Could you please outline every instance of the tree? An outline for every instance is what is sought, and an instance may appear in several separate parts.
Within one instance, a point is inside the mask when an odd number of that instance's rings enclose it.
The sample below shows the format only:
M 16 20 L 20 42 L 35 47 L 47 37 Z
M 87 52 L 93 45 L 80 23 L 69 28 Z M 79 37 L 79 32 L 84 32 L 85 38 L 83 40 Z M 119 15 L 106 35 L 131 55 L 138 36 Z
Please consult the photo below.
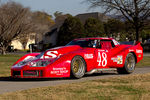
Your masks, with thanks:
M 119 21 L 121 20 L 113 19 L 109 19 L 108 21 L 104 23 L 104 26 L 105 32 L 108 36 L 112 36 L 114 34 L 120 33 L 124 31 L 125 29 L 125 27 L 124 22 Z
M 19 35 L 16 39 L 16 40 L 20 40 L 19 41 L 22 45 L 23 49 L 25 50 L 27 44 L 29 39 L 30 34 L 28 33 L 23 33 Z
M 104 32 L 104 28 L 103 24 L 100 20 L 93 18 L 89 18 L 85 21 L 84 30 L 85 28 L 86 37 L 99 37 L 97 36 L 101 37 L 99 36 L 105 36 Z
M 30 15 L 30 11 L 29 8 L 25 8 L 21 5 L 17 3 L 13 2 L 9 2 L 5 4 L 2 4 L 0 7 L 0 16 L 1 14 L 0 19 L 0 49 L 2 54 L 5 54 L 5 52 L 7 48 L 10 44 L 12 40 L 13 40 L 21 34 L 28 33 L 26 32 L 31 32 L 32 28 L 33 28 L 33 24 L 31 22 L 29 15 Z
M 63 13 L 58 11 L 57 10 L 54 14 L 55 18 L 56 18 L 63 15 Z
M 145 40 L 146 40 L 150 38 L 150 20 L 147 20 L 146 22 L 147 24 L 142 31 L 141 38 L 142 36 L 143 43 L 144 41 Z
M 136 41 L 140 40 L 139 39 L 139 35 L 140 29 L 141 31 L 144 26 L 144 22 L 150 15 L 150 0 L 86 0 L 87 2 L 91 4 L 90 8 L 98 7 L 100 7 L 107 10 L 104 12 L 109 12 L 122 14 L 126 20 L 128 20 L 133 26 L 136 33 Z
M 64 22 L 62 26 L 61 26 L 59 31 L 58 34 L 58 40 L 57 41 L 58 45 L 65 45 L 66 44 L 73 39 L 76 38 L 84 37 L 85 34 L 83 34 L 84 28 L 80 20 L 81 19 L 79 19 L 75 17 L 69 16 Z
M 46 13 L 47 12 L 35 11 L 37 12 L 33 12 L 32 17 L 32 21 L 34 24 L 35 28 L 34 32 L 37 33 L 37 38 L 38 38 L 36 42 L 40 42 L 42 39 L 43 35 L 49 31 L 51 26 L 55 24 L 54 20 L 52 20 L 52 16 Z
M 105 32 L 108 34 L 118 33 L 119 32 L 124 31 L 125 27 L 124 22 L 119 21 L 121 20 L 114 19 L 110 19 L 105 23 L 104 28 L 105 26 Z

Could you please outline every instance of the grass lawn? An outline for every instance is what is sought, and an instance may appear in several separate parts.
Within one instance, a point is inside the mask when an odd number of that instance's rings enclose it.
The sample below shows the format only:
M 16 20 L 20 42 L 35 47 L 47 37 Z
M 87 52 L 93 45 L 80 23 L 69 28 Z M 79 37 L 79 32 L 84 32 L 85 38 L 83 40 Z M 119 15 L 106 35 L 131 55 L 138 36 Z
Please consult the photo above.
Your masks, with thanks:
M 148 66 L 150 67 L 150 56 L 147 56 L 143 57 L 143 58 L 140 62 L 136 64 L 137 67 L 141 67 Z
M 10 76 L 10 70 L 11 66 L 23 55 L 0 55 L 0 77 L 5 76 Z
M 134 75 L 111 78 L 102 79 L 89 81 L 79 83 L 67 84 L 51 87 L 47 87 L 31 89 L 27 90 L 20 91 L 9 93 L 7 93 L 0 95 L 0 100 L 149 100 L 150 96 L 150 73 L 146 74 L 140 75 Z
M 0 56 L 0 77 L 3 77 L 10 76 L 10 67 L 22 56 L 24 55 L 3 55 L 5 56 L 1 55 Z M 141 61 L 136 65 L 137 67 L 150 66 L 150 57 L 144 57 L 142 61 Z

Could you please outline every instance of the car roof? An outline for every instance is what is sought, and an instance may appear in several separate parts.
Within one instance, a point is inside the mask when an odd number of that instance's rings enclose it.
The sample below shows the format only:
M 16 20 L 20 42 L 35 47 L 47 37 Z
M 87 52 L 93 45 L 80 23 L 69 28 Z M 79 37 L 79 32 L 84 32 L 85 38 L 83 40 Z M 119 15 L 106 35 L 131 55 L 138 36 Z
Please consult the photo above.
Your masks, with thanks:
M 73 40 L 90 40 L 88 39 L 92 40 L 98 39 L 102 40 L 100 39 L 105 40 L 113 40 L 113 38 L 103 37 L 91 37 L 87 38 L 78 38 Z

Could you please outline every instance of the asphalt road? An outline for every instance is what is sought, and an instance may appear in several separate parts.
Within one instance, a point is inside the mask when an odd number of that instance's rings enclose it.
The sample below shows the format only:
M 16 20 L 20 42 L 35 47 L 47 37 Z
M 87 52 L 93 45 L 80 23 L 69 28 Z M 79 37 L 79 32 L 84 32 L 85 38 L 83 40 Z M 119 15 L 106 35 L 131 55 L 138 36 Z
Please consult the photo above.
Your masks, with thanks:
M 8 92 L 12 92 L 20 90 L 24 90 L 34 88 L 49 86 L 54 86 L 62 84 L 67 84 L 72 83 L 81 82 L 89 80 L 94 80 L 106 78 L 115 77 L 126 76 L 124 75 L 120 75 L 116 73 L 118 72 L 114 71 L 109 72 L 111 71 L 107 72 L 105 72 L 91 75 L 87 75 L 84 77 L 80 79 L 73 79 L 67 78 L 51 79 L 12 79 L 8 77 L 0 77 L 0 94 L 2 94 Z M 150 67 L 145 67 L 143 68 L 136 68 L 134 72 L 134 73 L 128 75 L 139 74 L 150 73 Z

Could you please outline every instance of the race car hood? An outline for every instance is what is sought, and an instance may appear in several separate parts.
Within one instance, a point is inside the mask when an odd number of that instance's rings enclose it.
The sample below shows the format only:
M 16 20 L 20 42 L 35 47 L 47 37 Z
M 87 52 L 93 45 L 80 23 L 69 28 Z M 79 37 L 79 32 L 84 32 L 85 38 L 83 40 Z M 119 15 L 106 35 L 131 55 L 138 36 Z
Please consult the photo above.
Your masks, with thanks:
M 77 45 L 71 45 L 69 46 L 63 46 L 50 49 L 46 51 L 45 52 L 43 56 L 43 58 L 55 58 L 59 56 L 70 52 L 73 51 L 78 50 L 83 48 Z
M 21 65 L 26 65 L 27 62 L 39 60 L 38 59 L 40 60 L 41 58 L 41 60 L 44 59 L 42 60 L 47 59 L 51 61 L 51 62 L 61 55 L 68 53 L 72 51 L 74 51 L 80 49 L 81 49 L 81 47 L 77 45 L 74 45 L 70 46 L 63 46 L 50 49 L 40 54 L 41 53 L 34 53 L 28 54 L 22 57 L 17 61 L 13 64 L 13 66 L 17 64 L 18 63 L 20 63 L 19 67 L 20 65 L 23 66 Z M 24 63 L 25 63 L 25 64 L 21 64 Z

